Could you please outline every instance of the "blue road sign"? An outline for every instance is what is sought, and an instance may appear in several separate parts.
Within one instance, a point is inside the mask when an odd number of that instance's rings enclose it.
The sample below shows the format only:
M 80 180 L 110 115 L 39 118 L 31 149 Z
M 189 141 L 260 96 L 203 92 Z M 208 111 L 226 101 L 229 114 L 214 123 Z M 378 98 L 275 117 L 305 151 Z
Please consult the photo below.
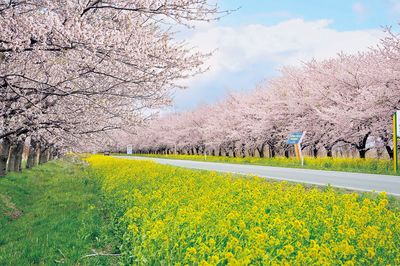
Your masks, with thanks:
M 293 132 L 295 133 L 291 133 L 288 137 L 287 144 L 291 145 L 298 144 L 301 142 L 304 132 Z

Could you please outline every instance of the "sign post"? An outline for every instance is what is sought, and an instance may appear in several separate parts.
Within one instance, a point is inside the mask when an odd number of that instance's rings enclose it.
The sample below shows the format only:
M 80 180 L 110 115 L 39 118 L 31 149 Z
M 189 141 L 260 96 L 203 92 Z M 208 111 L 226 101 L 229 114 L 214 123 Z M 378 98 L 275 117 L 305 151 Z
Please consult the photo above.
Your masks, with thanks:
M 395 173 L 399 172 L 398 171 L 398 139 L 400 136 L 400 111 L 396 111 L 394 115 L 393 116 L 393 168 Z
M 132 155 L 133 151 L 132 150 L 132 146 L 130 145 L 128 146 L 127 147 L 127 153 L 128 155 Z
M 301 165 L 304 166 L 304 158 L 302 154 L 301 143 L 303 138 L 305 134 L 305 132 L 293 132 L 295 133 L 291 133 L 288 138 L 287 144 L 292 145 L 294 145 L 296 156 L 301 162 Z

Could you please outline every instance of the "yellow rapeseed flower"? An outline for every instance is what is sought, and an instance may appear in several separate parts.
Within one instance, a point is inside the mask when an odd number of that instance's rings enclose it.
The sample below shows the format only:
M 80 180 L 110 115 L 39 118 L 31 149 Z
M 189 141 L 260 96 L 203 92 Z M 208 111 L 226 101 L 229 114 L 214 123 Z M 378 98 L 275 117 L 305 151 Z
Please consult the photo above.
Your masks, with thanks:
M 400 265 L 400 210 L 391 207 L 386 194 L 372 195 L 345 194 L 334 189 L 307 188 L 302 185 L 295 185 L 285 182 L 270 182 L 264 179 L 255 177 L 248 178 L 202 171 L 198 171 L 157 164 L 150 161 L 125 160 L 102 156 L 92 156 L 86 159 L 91 166 L 89 173 L 100 181 L 105 198 L 113 207 L 112 212 L 116 226 L 123 236 L 122 255 L 122 264 L 132 264 L 131 258 L 148 265 L 163 263 L 167 265 L 351 265 L 359 264 Z

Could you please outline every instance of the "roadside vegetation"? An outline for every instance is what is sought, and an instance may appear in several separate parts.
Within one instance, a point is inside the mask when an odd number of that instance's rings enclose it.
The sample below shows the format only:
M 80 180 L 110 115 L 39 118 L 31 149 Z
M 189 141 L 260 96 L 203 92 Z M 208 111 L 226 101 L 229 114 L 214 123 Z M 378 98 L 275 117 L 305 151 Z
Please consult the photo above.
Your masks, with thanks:
M 227 163 L 248 164 L 282 167 L 297 168 L 303 168 L 321 170 L 341 171 L 391 175 L 395 175 L 393 168 L 392 161 L 387 159 L 365 158 L 366 159 L 356 158 L 343 158 L 321 157 L 317 158 L 311 157 L 304 157 L 304 166 L 302 167 L 298 159 L 294 158 L 279 157 L 269 158 L 247 157 L 208 156 L 200 155 L 178 155 L 140 154 L 136 154 L 132 156 L 152 157 L 170 159 L 190 160 Z
M 24 170 L 20 173 L 8 173 L 5 178 L 0 178 L 0 265 L 56 265 L 60 264 L 73 265 L 112 265 L 116 263 L 117 257 L 113 256 L 101 256 L 98 254 L 115 254 L 116 239 L 112 235 L 108 226 L 110 219 L 107 215 L 106 207 L 101 195 L 101 188 L 98 180 L 90 177 L 87 172 L 87 166 L 83 165 L 81 161 L 69 156 L 67 159 L 54 161 L 38 166 L 31 170 Z
M 309 265 L 400 265 L 400 212 L 398 200 L 385 194 L 361 193 L 348 193 L 328 187 L 322 188 L 291 184 L 286 182 L 272 182 L 257 177 L 247 178 L 206 171 L 199 171 L 157 164 L 150 161 L 127 160 L 97 155 L 88 158 L 91 174 L 102 180 L 102 189 L 108 202 L 113 202 L 112 213 L 117 217 L 115 227 L 123 234 L 120 259 L 123 264 L 146 265 L 198 264 L 203 265 L 288 264 Z

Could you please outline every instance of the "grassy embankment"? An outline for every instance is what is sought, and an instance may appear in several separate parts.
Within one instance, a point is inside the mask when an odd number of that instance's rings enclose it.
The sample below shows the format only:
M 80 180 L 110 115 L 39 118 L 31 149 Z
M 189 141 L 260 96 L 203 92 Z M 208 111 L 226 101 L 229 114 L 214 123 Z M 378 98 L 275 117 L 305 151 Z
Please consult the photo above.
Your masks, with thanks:
M 399 202 L 393 197 L 388 197 L 384 194 L 362 193 L 347 193 L 331 188 L 314 188 L 282 182 L 273 182 L 260 178 L 246 178 L 206 171 L 198 171 L 157 164 L 150 161 L 139 161 L 119 159 L 105 156 L 93 156 L 87 160 L 92 166 L 93 174 L 101 178 L 103 191 L 108 199 L 116 204 L 115 210 L 121 218 L 119 226 L 124 233 L 121 259 L 124 264 L 143 265 L 325 265 L 400 265 L 400 215 Z
M 333 158 L 325 157 L 321 158 L 305 157 L 304 162 L 304 168 L 308 169 L 325 170 L 336 171 L 355 172 L 366 173 L 381 174 L 394 175 L 393 166 L 392 161 L 387 159 L 378 159 L 368 158 L 364 159 L 356 158 Z M 237 157 L 215 156 L 191 155 L 165 155 L 143 154 L 136 154 L 132 156 L 151 157 L 173 159 L 203 161 L 225 163 L 248 164 L 279 167 L 302 168 L 299 161 L 294 158 L 277 157 L 273 158 L 267 158 L 247 157 L 243 158 Z
M 112 256 L 103 256 L 83 257 L 90 254 L 99 253 L 114 253 L 114 240 L 108 232 L 110 227 L 102 199 L 99 181 L 88 176 L 87 167 L 81 163 L 73 162 L 71 157 L 69 160 L 58 160 L 37 167 L 32 170 L 25 170 L 21 173 L 10 173 L 4 178 L 0 178 L 0 265 L 56 265 L 60 264 L 75 265 L 108 265 L 113 264 L 117 258 Z

